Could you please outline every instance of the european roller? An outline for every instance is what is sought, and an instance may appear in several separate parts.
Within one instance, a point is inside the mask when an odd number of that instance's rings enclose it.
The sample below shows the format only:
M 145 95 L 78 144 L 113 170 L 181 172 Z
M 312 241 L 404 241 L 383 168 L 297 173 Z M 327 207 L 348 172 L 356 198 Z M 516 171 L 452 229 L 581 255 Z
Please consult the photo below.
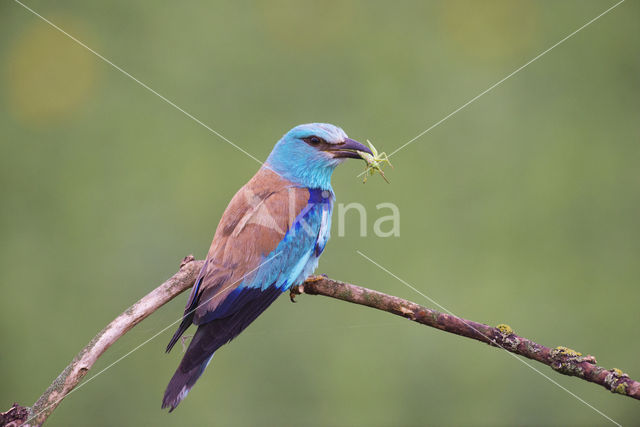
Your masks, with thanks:
M 341 128 L 329 124 L 314 123 L 300 125 L 292 129 L 277 142 L 264 165 L 232 198 L 218 225 L 203 267 L 198 275 L 187 302 L 182 321 L 167 347 L 167 353 L 192 323 L 198 327 L 177 369 L 165 391 L 162 407 L 169 407 L 171 412 L 183 400 L 206 368 L 215 352 L 238 335 L 286 290 L 303 282 L 314 270 L 329 238 L 334 195 L 331 185 L 331 177 L 335 168 L 347 158 L 360 158 L 359 151 L 371 154 L 371 150 L 362 144 L 349 138 Z

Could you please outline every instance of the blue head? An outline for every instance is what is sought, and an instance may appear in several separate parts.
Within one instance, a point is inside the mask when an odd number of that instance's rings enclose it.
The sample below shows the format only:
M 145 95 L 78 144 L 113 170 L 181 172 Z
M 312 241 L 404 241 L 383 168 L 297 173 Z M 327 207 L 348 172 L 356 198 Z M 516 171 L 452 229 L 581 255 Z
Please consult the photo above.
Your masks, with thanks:
M 356 151 L 372 152 L 366 146 L 347 137 L 346 133 L 340 128 L 331 124 L 317 123 L 298 125 L 292 129 L 278 141 L 267 160 L 265 166 L 271 169 L 285 178 L 301 186 L 312 188 L 331 189 L 330 180 L 333 170 L 347 158 L 360 158 Z

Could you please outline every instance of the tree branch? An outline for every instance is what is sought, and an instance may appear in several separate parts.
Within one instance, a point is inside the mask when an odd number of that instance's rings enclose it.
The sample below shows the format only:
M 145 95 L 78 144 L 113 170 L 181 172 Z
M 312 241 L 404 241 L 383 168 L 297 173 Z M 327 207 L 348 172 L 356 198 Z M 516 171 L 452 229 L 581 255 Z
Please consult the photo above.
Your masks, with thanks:
M 316 276 L 291 290 L 292 295 L 303 293 L 313 295 L 322 295 L 382 310 L 437 329 L 476 340 L 542 363 L 562 374 L 577 377 L 600 385 L 613 392 L 640 400 L 640 383 L 629 378 L 627 374 L 616 368 L 608 370 L 597 365 L 596 358 L 590 355 L 584 356 L 580 353 L 565 347 L 549 348 L 517 335 L 513 331 L 508 325 L 499 325 L 495 327 L 467 320 L 418 305 L 410 301 L 358 286 L 333 280 L 322 276 Z
M 424 307 L 410 301 L 358 286 L 333 280 L 322 276 L 314 276 L 304 283 L 291 289 L 291 298 L 298 294 L 321 295 L 382 310 L 440 330 L 480 341 L 542 363 L 565 375 L 574 376 L 600 385 L 613 392 L 640 400 L 640 384 L 618 369 L 606 369 L 597 365 L 595 358 L 564 347 L 549 348 L 517 335 L 506 324 L 493 327 L 464 319 Z M 91 340 L 61 373 L 31 408 L 26 408 L 15 405 L 8 411 L 0 414 L 0 426 L 42 425 L 60 403 L 79 383 L 96 361 L 114 342 L 160 307 L 193 285 L 204 261 L 197 261 L 190 255 L 184 259 L 177 273 L 136 303 L 115 319 Z
M 177 273 L 126 310 L 110 323 L 89 342 L 75 357 L 68 366 L 64 369 L 32 407 L 28 409 L 28 416 L 24 425 L 42 425 L 60 403 L 78 384 L 101 355 L 123 335 L 162 306 L 181 293 L 192 286 L 199 272 L 203 265 L 204 261 L 194 261 L 194 256 L 190 255 L 183 260 Z M 19 426 L 23 423 L 14 425 Z

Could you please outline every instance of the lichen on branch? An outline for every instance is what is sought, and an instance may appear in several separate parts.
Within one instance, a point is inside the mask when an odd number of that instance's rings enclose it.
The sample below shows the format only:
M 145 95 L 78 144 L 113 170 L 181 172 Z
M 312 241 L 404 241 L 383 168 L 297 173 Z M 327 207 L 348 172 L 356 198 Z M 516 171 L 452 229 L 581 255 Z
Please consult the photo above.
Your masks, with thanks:
M 494 327 L 464 319 L 428 308 L 407 300 L 355 285 L 334 280 L 321 276 L 309 277 L 302 285 L 291 287 L 291 299 L 300 294 L 320 295 L 370 307 L 403 317 L 415 322 L 485 343 L 542 363 L 562 374 L 573 376 L 600 385 L 614 393 L 640 400 L 640 384 L 618 369 L 606 369 L 596 364 L 595 357 L 582 354 L 566 347 L 548 348 L 516 334 L 512 328 L 504 324 Z M 109 324 L 89 342 L 60 374 L 31 408 L 23 407 L 16 404 L 6 412 L 0 414 L 0 426 L 42 425 L 66 396 L 73 391 L 103 353 L 114 343 L 131 329 L 162 306 L 192 286 L 204 261 L 196 261 L 191 255 L 183 260 L 177 273 L 126 310 Z

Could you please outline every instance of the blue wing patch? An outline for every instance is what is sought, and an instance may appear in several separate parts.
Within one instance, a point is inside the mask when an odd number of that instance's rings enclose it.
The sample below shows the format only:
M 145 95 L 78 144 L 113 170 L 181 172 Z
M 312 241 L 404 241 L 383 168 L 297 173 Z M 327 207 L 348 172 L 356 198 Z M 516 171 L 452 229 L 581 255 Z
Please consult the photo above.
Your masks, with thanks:
M 228 295 L 222 303 L 213 311 L 208 313 L 197 320 L 196 324 L 200 325 L 230 316 L 257 299 L 264 299 L 266 304 L 250 304 L 261 311 L 257 313 L 246 313 L 247 317 L 254 318 L 271 304 L 280 293 L 285 291 L 293 285 L 301 283 L 314 270 L 317 265 L 318 258 L 325 246 L 329 236 L 330 221 L 333 202 L 333 194 L 329 191 L 317 189 L 310 189 L 309 202 L 296 218 L 282 240 L 273 251 L 262 259 L 262 266 Z

